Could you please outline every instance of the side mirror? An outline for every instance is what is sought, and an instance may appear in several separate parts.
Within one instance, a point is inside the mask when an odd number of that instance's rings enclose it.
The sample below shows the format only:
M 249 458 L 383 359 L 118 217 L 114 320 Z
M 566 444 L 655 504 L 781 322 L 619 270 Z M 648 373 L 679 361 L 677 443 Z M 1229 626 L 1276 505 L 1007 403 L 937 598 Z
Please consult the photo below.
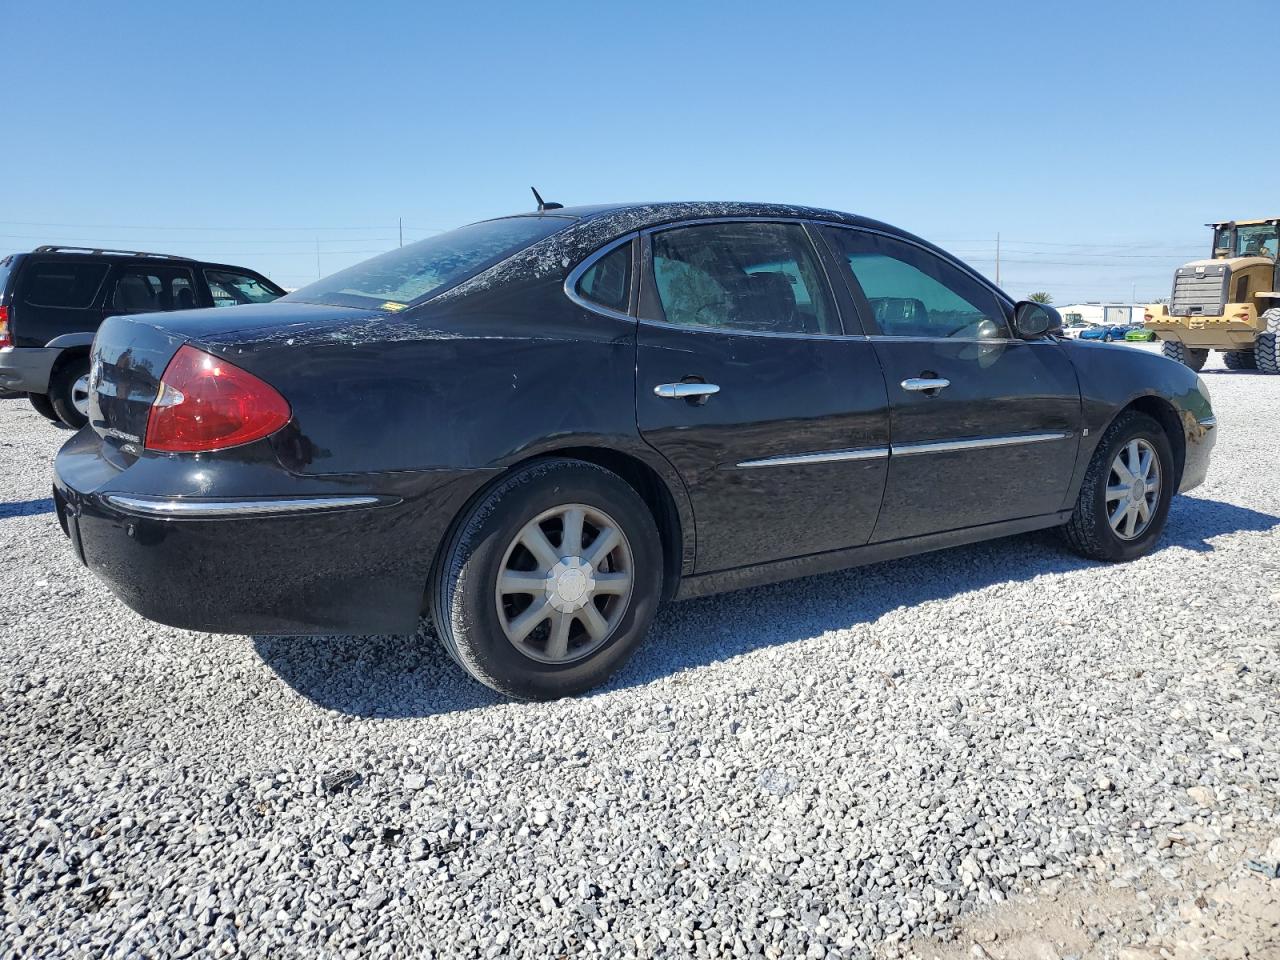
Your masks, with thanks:
M 1014 326 L 1016 335 L 1022 339 L 1033 339 L 1062 332 L 1063 324 L 1061 316 L 1056 309 L 1048 305 L 1031 301 L 1020 301 L 1015 305 Z

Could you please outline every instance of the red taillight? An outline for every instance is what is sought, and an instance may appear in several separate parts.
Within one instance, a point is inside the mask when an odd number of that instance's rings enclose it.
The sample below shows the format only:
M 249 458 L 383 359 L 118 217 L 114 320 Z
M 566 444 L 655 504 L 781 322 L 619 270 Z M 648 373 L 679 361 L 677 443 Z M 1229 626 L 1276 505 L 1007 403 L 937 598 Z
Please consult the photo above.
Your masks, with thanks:
M 9 326 L 9 306 L 0 306 L 0 349 L 8 348 L 13 346 L 13 341 Z
M 189 345 L 183 345 L 169 362 L 161 379 L 160 391 L 151 407 L 145 437 L 145 448 L 168 452 L 204 452 L 242 445 L 265 437 L 284 426 L 291 419 L 291 410 L 284 398 L 271 386 L 243 369 Z

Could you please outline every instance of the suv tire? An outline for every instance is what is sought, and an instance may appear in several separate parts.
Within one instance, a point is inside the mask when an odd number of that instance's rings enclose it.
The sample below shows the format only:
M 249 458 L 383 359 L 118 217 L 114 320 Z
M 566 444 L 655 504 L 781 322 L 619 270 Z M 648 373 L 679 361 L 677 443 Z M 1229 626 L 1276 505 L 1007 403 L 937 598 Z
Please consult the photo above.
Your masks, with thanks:
M 61 364 L 51 379 L 49 398 L 52 406 L 59 420 L 72 429 L 79 429 L 87 423 L 87 414 L 83 409 L 84 398 L 80 395 L 83 390 L 87 397 L 87 382 L 90 366 L 88 354 L 75 357 Z
M 1255 354 L 1253 349 L 1229 351 L 1223 353 L 1224 365 L 1231 370 L 1257 370 L 1257 364 Z
M 1061 530 L 1068 545 L 1076 552 L 1090 559 L 1117 562 L 1132 560 L 1147 553 L 1162 533 L 1177 479 L 1170 442 L 1162 426 L 1148 415 L 1131 410 L 1121 413 L 1104 433 L 1086 471 L 1072 517 Z M 1145 498 L 1152 477 L 1158 485 L 1144 519 L 1134 510 L 1134 527 L 1125 530 L 1126 517 L 1121 516 L 1119 529 L 1110 520 L 1124 504 L 1126 498 L 1113 495 L 1122 486 L 1136 490 L 1137 483 L 1129 484 L 1123 475 L 1133 460 L 1131 452 L 1154 456 L 1155 461 L 1145 476 L 1149 479 L 1140 493 Z
M 1166 341 L 1162 343 L 1161 349 L 1164 356 L 1188 367 L 1193 370 L 1198 371 L 1202 369 L 1208 357 L 1208 349 L 1193 349 L 1178 341 Z
M 612 472 L 583 461 L 557 458 L 535 462 L 516 471 L 480 498 L 458 522 L 445 547 L 428 591 L 437 634 L 449 654 L 474 678 L 505 695 L 546 701 L 573 695 L 599 685 L 621 667 L 646 634 L 660 600 L 663 557 L 659 535 L 650 510 L 633 488 Z M 516 586 L 516 590 L 502 590 L 503 581 Z
M 1280 373 L 1280 358 L 1277 351 L 1277 339 L 1280 335 L 1280 307 L 1274 307 L 1264 312 L 1260 318 L 1264 327 L 1264 332 L 1260 333 L 1255 341 L 1254 352 L 1257 370 L 1267 373 Z
M 59 422 L 59 418 L 49 398 L 46 394 L 28 393 L 27 397 L 30 404 L 37 412 L 52 422 Z

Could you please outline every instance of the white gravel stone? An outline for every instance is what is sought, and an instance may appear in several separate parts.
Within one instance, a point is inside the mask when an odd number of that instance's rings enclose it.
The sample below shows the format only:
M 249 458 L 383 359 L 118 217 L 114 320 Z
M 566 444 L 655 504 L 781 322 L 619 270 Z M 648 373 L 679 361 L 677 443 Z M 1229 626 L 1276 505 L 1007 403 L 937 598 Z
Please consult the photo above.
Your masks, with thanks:
M 858 957 L 906 950 L 911 938 L 943 934 L 982 905 L 1098 870 L 1129 897 L 1226 824 L 1275 825 L 1280 726 L 1280 377 L 1205 371 L 1222 428 L 1209 483 L 1175 502 L 1161 549 L 1132 565 L 1105 567 L 1076 558 L 1044 533 L 671 606 L 660 613 L 646 647 L 607 689 L 579 699 L 536 705 L 505 702 L 463 676 L 430 636 L 294 638 L 219 636 L 168 629 L 135 616 L 75 562 L 51 510 L 50 461 L 67 434 L 46 424 L 21 400 L 0 400 L 0 868 L 5 954 L 21 957 L 184 956 L 672 956 Z

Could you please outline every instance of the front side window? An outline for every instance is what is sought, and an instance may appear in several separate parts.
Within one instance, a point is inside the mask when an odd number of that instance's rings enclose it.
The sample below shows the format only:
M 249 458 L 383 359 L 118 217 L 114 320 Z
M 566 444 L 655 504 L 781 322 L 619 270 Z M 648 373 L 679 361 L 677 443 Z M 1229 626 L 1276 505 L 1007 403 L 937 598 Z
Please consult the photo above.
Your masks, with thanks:
M 875 323 L 882 335 L 933 338 L 991 339 L 1009 337 L 1004 311 L 993 293 L 970 275 L 922 248 L 888 237 L 859 231 L 830 228 L 826 232 L 838 256 L 846 261 L 867 299 Z
M 32 265 L 22 274 L 25 291 L 23 298 L 30 305 L 40 307 L 83 309 L 90 307 L 94 302 L 108 269 L 107 264 L 95 263 L 44 262 Z
M 248 304 L 272 302 L 281 296 L 282 292 L 267 285 L 263 280 L 249 275 L 223 270 L 206 269 L 204 273 L 215 307 L 224 307 Z
M 822 271 L 803 227 L 798 224 L 737 222 L 680 227 L 655 233 L 652 238 L 653 267 L 656 290 L 667 322 L 678 325 L 776 333 L 837 335 L 842 332 L 827 291 Z
M 630 305 L 632 257 L 632 243 L 627 241 L 598 259 L 580 276 L 575 291 L 584 299 L 615 311 L 626 313 Z
M 197 304 L 191 271 L 184 268 L 157 266 L 125 267 L 118 272 L 114 290 L 108 304 L 111 309 L 121 313 L 167 312 L 194 308 Z
M 528 216 L 486 221 L 459 228 L 388 252 L 336 273 L 289 294 L 286 299 L 358 307 L 379 307 L 396 310 L 422 300 L 460 282 L 573 223 L 573 218 L 553 216 Z

